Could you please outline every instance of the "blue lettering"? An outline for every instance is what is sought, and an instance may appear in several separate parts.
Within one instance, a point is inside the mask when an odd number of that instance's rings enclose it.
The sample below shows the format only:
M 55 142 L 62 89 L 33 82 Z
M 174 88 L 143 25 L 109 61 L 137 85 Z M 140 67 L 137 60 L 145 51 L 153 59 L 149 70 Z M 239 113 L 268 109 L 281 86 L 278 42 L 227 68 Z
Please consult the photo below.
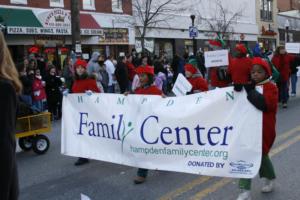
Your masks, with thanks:
M 87 126 L 87 121 L 83 122 L 83 115 L 87 115 L 85 116 L 88 117 L 88 113 L 80 113 L 80 122 L 79 133 L 76 134 L 83 135 L 82 131 L 82 127 L 83 125 Z
M 218 144 L 220 142 L 213 142 L 211 136 L 212 135 L 216 134 L 220 134 L 221 132 L 220 128 L 216 127 L 213 127 L 209 129 L 208 134 L 208 141 L 210 145 L 214 146 Z
M 161 139 L 163 144 L 168 145 L 172 144 L 173 142 L 174 141 L 167 142 L 164 137 L 164 135 L 168 134 L 172 134 L 172 132 L 171 128 L 167 127 L 166 127 L 162 129 L 161 134 Z
M 228 145 L 228 143 L 226 143 L 228 130 L 231 130 L 232 132 L 233 128 L 232 126 L 229 127 L 225 127 L 224 130 L 224 134 L 223 143 L 220 145 L 226 146 L 224 145 Z
M 144 129 L 145 124 L 149 119 L 153 118 L 157 121 L 155 122 L 158 122 L 158 117 L 156 116 L 150 116 L 146 118 L 143 122 L 140 130 L 140 134 L 143 141 L 147 144 L 157 144 L 158 142 L 158 137 L 154 142 L 150 142 L 146 140 L 144 134 L 145 136 Z

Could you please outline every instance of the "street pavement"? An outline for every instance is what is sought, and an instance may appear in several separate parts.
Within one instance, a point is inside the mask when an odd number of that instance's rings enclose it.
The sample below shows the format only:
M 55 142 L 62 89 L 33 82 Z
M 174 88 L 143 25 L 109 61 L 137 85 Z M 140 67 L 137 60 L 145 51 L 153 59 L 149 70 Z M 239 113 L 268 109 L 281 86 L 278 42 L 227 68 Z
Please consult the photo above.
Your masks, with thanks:
M 189 174 L 160 171 L 150 171 L 147 181 L 141 185 L 133 185 L 133 179 L 136 174 L 136 169 L 131 167 L 124 166 L 93 160 L 87 165 L 77 167 L 73 165 L 77 158 L 65 156 L 60 154 L 60 127 L 61 125 L 58 121 L 53 123 L 53 130 L 48 136 L 51 143 L 49 150 L 45 155 L 37 155 L 32 152 L 18 152 L 17 157 L 19 174 L 20 190 L 20 200 L 79 200 L 81 192 L 94 200 L 150 200 L 154 199 L 165 200 L 170 199 L 183 200 L 187 199 L 194 200 L 198 199 L 213 200 L 235 200 L 238 194 L 237 180 L 233 179 L 201 176 Z M 300 164 L 299 154 L 300 150 L 300 97 L 290 98 L 289 106 L 287 110 L 280 107 L 277 119 L 277 136 L 275 144 L 270 154 L 274 165 L 277 176 L 274 193 L 266 194 L 260 192 L 261 183 L 258 177 L 253 180 L 252 196 L 253 200 L 300 200 L 300 194 L 299 186 L 300 172 L 299 168 Z M 299 89 L 297 94 L 300 95 Z

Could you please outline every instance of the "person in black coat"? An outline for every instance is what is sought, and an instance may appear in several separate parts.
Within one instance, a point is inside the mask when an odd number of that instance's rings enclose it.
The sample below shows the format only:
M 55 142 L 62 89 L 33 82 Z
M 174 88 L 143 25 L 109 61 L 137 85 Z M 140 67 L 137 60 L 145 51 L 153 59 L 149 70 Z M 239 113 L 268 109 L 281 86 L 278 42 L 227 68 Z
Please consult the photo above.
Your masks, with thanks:
M 53 113 L 52 114 L 52 119 L 59 119 L 61 115 L 61 110 L 62 94 L 60 90 L 61 85 L 62 87 L 62 82 L 59 77 L 56 76 L 56 70 L 55 66 L 51 66 L 49 69 L 49 73 L 46 79 L 46 85 L 47 103 L 49 112 Z
M 126 64 L 126 58 L 127 57 L 123 56 L 119 58 L 116 68 L 115 73 L 116 78 L 119 85 L 121 94 L 125 93 L 128 89 L 129 85 L 128 70 Z
M 16 117 L 17 111 L 17 94 L 20 94 L 22 89 L 22 85 L 18 77 L 18 73 L 12 60 L 10 53 L 8 49 L 2 32 L 0 32 L 0 92 L 0 149 L 0 156 L 1 160 L 0 169 L 0 200 L 18 200 L 18 178 L 16 161 L 15 150 L 16 146 L 15 137 Z

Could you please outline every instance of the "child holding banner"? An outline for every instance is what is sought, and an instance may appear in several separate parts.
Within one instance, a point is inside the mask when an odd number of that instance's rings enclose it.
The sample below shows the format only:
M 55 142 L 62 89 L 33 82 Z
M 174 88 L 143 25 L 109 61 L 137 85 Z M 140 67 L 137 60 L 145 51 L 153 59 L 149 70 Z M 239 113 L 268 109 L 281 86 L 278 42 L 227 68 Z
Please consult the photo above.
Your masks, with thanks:
M 75 62 L 74 67 L 75 65 L 75 80 L 72 87 L 72 93 L 86 93 L 87 95 L 91 95 L 93 91 L 94 92 L 99 93 L 100 91 L 100 89 L 98 88 L 96 80 L 93 79 L 88 77 L 87 70 L 87 62 L 84 60 L 79 59 Z M 86 158 L 78 158 L 74 165 L 77 166 L 85 164 L 89 162 L 90 161 Z
M 244 87 L 247 93 L 247 98 L 251 104 L 253 104 L 255 107 L 263 112 L 263 131 L 262 149 L 263 151 L 262 160 L 259 172 L 261 178 L 263 178 L 263 186 L 261 191 L 265 193 L 273 191 L 274 179 L 276 178 L 273 166 L 268 154 L 272 146 L 275 139 L 276 133 L 275 127 L 276 123 L 276 118 L 278 99 L 278 90 L 275 84 L 274 84 L 269 80 L 272 74 L 270 66 L 267 62 L 260 58 L 254 58 L 252 62 L 251 77 L 253 83 L 244 85 Z M 241 192 L 237 200 L 250 200 L 251 198 L 250 192 L 251 186 L 251 179 L 240 179 L 239 185 Z M 263 90 L 263 94 L 262 94 L 255 90 L 255 86 L 262 86 Z
M 187 79 L 193 87 L 191 93 L 194 93 L 208 91 L 208 86 L 207 82 L 204 78 L 200 77 L 192 77 L 197 73 L 197 69 L 191 64 L 186 64 L 185 67 L 185 75 Z
M 154 77 L 154 68 L 150 66 L 145 66 L 143 67 L 138 67 L 136 70 L 136 72 L 139 77 L 140 87 L 139 86 L 136 90 L 135 88 L 134 94 L 149 95 L 162 95 L 163 97 L 163 92 L 155 86 L 153 85 Z M 148 173 L 148 169 L 145 169 L 139 168 L 137 172 L 137 176 L 134 180 L 135 185 L 136 184 L 140 184 L 145 182 Z

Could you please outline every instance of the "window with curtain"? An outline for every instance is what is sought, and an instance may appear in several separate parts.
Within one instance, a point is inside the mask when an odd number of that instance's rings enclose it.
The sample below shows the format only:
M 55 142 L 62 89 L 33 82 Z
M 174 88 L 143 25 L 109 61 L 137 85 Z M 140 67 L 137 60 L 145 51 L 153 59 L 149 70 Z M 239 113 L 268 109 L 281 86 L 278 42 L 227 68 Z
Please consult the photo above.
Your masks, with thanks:
M 27 4 L 27 0 L 10 0 L 10 3 L 15 4 Z
M 112 12 L 123 12 L 123 7 L 122 0 L 112 0 Z
M 50 0 L 50 7 L 64 7 L 64 0 Z
M 81 5 L 83 5 L 83 9 L 86 10 L 95 10 L 95 0 L 83 0 L 83 4 Z
M 260 12 L 261 20 L 264 21 L 273 21 L 273 0 L 260 0 Z

